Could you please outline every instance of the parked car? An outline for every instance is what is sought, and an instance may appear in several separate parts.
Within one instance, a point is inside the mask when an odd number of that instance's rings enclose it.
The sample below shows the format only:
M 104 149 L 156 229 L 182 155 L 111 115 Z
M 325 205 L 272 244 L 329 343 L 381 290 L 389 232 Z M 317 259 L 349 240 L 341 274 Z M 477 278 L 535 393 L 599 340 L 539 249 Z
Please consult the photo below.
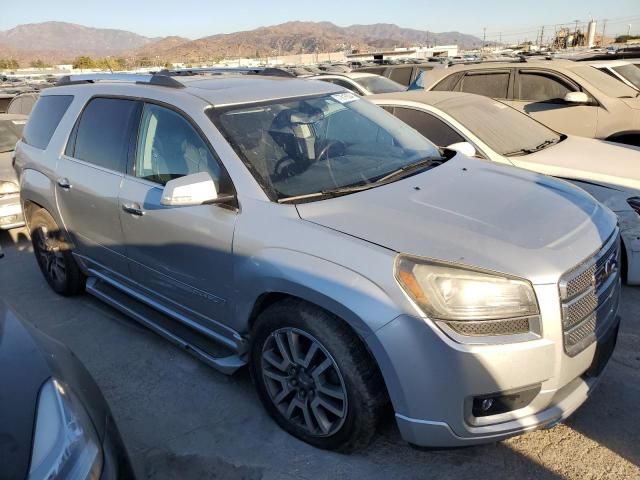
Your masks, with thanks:
M 0 396 L 0 410 L 2 414 L 0 425 L 0 478 L 37 480 L 42 479 L 133 479 L 134 475 L 123 443 L 108 406 L 97 385 L 84 367 L 68 348 L 21 320 L 0 301 L 0 382 L 3 386 L 3 392 Z
M 248 364 L 265 409 L 284 430 L 317 447 L 350 451 L 367 445 L 390 398 L 402 436 L 413 444 L 448 446 L 491 442 L 563 420 L 582 404 L 597 383 L 615 345 L 619 323 L 617 315 L 620 287 L 617 216 L 582 190 L 566 182 L 516 168 L 479 162 L 452 151 L 440 152 L 431 142 L 383 109 L 339 87 L 324 82 L 256 76 L 191 77 L 95 75 L 70 78 L 41 94 L 16 150 L 24 206 L 38 264 L 51 288 L 65 296 L 87 290 L 227 374 Z
M 0 230 L 5 230 L 25 225 L 21 207 L 19 181 L 12 164 L 15 146 L 22 134 L 23 127 L 26 122 L 27 117 L 23 115 L 5 114 L 0 114 Z
M 6 112 L 10 114 L 29 115 L 39 95 L 39 91 L 35 91 L 31 92 L 27 92 L 16 95 L 11 101 L 8 106 Z
M 438 63 L 430 62 L 431 63 L 413 64 L 387 65 L 371 66 L 357 69 L 356 72 L 364 72 L 379 75 L 390 79 L 406 87 L 413 83 L 417 76 L 424 71 L 439 70 L 444 68 L 444 65 Z
M 565 60 L 553 60 L 518 63 L 489 63 L 455 66 L 445 70 L 427 72 L 421 81 L 426 90 L 445 91 L 458 91 L 478 94 L 498 99 L 530 115 L 535 119 L 555 130 L 570 135 L 578 135 L 640 146 L 640 101 L 637 91 L 612 78 L 608 75 L 582 63 Z
M 439 146 L 452 148 L 465 154 L 550 175 L 571 181 L 588 192 L 618 215 L 623 246 L 622 265 L 628 284 L 640 285 L 640 148 L 580 137 L 559 134 L 524 114 L 500 102 L 478 95 L 455 92 L 435 92 L 413 91 L 403 93 L 375 95 L 368 99 L 389 111 Z
M 397 83 L 387 78 L 375 74 L 356 72 L 341 74 L 330 74 L 306 77 L 311 80 L 319 80 L 341 86 L 360 96 L 363 96 L 380 93 L 399 92 L 405 91 L 406 87 Z
M 640 91 L 640 68 L 628 61 L 620 60 L 609 60 L 607 61 L 595 61 L 585 62 L 585 64 L 589 65 L 619 80 L 634 89 Z

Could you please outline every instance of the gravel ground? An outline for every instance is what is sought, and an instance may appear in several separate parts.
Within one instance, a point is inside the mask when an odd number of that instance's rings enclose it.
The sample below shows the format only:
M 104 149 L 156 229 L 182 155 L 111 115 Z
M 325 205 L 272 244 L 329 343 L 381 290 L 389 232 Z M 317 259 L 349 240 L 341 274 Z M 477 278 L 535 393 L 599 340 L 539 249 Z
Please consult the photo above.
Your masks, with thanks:
M 0 241 L 7 255 L 0 263 L 0 297 L 22 317 L 68 345 L 85 364 L 100 386 L 111 407 L 139 477 L 148 479 L 203 478 L 228 479 L 337 479 L 345 478 L 388 479 L 456 478 L 467 479 L 640 479 L 640 317 L 640 288 L 624 287 L 621 311 L 623 321 L 618 346 L 597 391 L 567 422 L 550 430 L 536 431 L 496 444 L 456 449 L 416 449 L 403 442 L 391 417 L 387 419 L 374 443 L 364 452 L 348 456 L 317 450 L 291 437 L 278 428 L 262 409 L 245 370 L 229 378 L 205 366 L 189 355 L 89 295 L 67 298 L 58 297 L 47 286 L 38 269 L 29 244 L 21 230 L 0 234 Z

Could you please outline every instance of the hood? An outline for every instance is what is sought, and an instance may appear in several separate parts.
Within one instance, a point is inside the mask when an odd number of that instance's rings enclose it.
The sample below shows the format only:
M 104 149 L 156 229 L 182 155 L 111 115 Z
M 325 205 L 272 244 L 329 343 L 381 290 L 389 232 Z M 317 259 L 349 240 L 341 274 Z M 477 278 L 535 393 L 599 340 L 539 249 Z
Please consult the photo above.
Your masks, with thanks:
M 0 302 L 0 386 L 0 410 L 2 417 L 0 424 L 0 465 L 2 465 L 2 477 L 7 478 L 25 478 L 30 460 L 32 439 L 38 394 L 42 385 L 51 375 L 48 365 L 41 352 L 39 346 L 25 326 Z
M 640 97 L 636 97 L 634 98 L 621 98 L 619 99 L 629 107 L 636 110 L 640 110 Z
M 590 181 L 624 189 L 640 190 L 640 147 L 633 146 L 587 138 L 570 136 L 557 144 L 534 153 L 519 157 L 511 157 L 507 159 L 514 165 L 541 173 L 569 179 Z
M 354 194 L 297 206 L 301 218 L 379 245 L 398 252 L 464 264 L 519 276 L 538 284 L 556 283 L 560 275 L 594 253 L 610 237 L 616 226 L 616 216 L 582 190 L 566 182 L 523 170 L 458 155 L 443 165 L 400 181 Z
M 12 165 L 13 150 L 9 152 L 0 152 L 0 181 L 11 181 L 19 185 L 18 177 Z

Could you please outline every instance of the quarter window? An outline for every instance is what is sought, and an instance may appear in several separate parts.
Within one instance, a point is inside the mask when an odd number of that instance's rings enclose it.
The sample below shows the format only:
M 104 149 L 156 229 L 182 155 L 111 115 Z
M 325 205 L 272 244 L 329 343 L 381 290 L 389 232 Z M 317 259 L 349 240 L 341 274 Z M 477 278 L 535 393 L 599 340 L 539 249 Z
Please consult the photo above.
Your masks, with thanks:
M 493 98 L 507 98 L 509 78 L 509 72 L 485 72 L 481 73 L 468 73 L 463 79 L 461 89 L 464 92 L 477 94 Z
M 28 144 L 39 149 L 46 149 L 57 127 L 72 101 L 74 96 L 66 95 L 44 95 L 36 103 L 23 133 L 23 140 Z
M 392 80 L 402 85 L 408 86 L 411 82 L 412 73 L 413 71 L 413 67 L 396 67 L 391 69 L 389 77 Z
M 568 92 L 576 91 L 568 83 L 557 77 L 540 72 L 520 72 L 519 77 L 519 99 L 528 101 L 541 102 L 548 102 L 563 99 Z
M 396 107 L 393 112 L 395 116 L 416 130 L 436 145 L 444 147 L 457 143 L 467 141 L 451 127 L 443 121 L 428 113 L 413 109 Z
M 209 172 L 220 190 L 221 167 L 195 128 L 181 115 L 174 111 L 167 108 L 152 104 L 146 104 L 143 112 L 138 143 L 135 176 L 164 185 L 170 180 L 194 173 Z
M 130 145 L 139 115 L 141 102 L 133 100 L 105 98 L 97 98 L 90 101 L 85 108 L 77 128 L 75 146 L 73 157 L 101 167 L 120 172 L 125 172 Z

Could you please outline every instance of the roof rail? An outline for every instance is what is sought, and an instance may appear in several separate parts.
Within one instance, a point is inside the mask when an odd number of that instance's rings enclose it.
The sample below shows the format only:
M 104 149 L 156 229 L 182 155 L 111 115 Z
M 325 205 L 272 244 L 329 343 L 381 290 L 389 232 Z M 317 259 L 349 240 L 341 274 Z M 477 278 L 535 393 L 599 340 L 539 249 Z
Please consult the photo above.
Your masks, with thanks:
M 61 77 L 55 86 L 94 83 L 103 81 L 108 82 L 117 82 L 143 84 L 162 86 L 173 88 L 184 88 L 183 84 L 175 79 L 161 73 L 149 74 L 132 74 L 128 73 L 108 74 L 99 74 L 92 74 L 70 75 Z
M 292 73 L 284 69 L 271 67 L 204 67 L 200 68 L 181 69 L 169 70 L 160 70 L 156 75 L 174 76 L 178 76 L 213 75 L 238 74 L 247 75 L 281 76 L 284 77 L 296 77 Z

